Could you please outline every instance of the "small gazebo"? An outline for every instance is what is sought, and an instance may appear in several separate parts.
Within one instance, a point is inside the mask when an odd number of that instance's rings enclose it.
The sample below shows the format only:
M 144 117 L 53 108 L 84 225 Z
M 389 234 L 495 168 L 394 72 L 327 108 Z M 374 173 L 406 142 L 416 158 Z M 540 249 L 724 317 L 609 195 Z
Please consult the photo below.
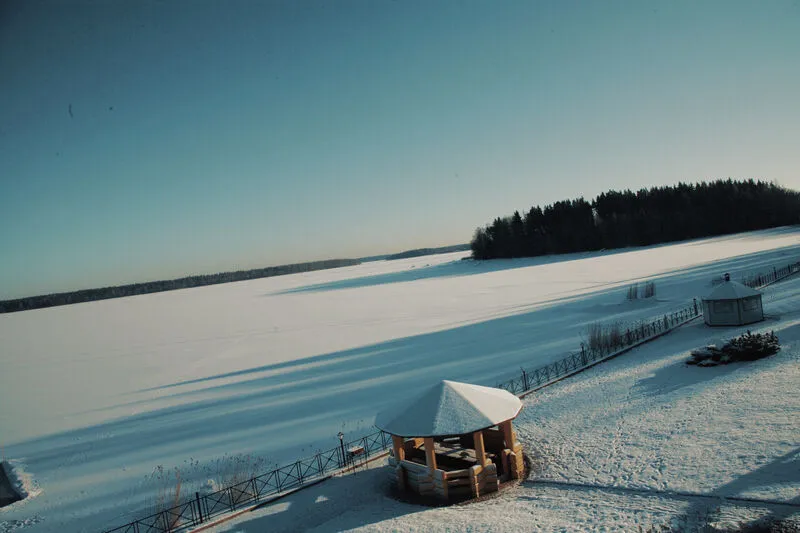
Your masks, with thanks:
M 394 479 L 400 489 L 446 500 L 470 498 L 498 490 L 499 482 L 523 477 L 523 448 L 517 441 L 511 422 L 520 412 L 522 405 L 520 399 L 505 390 L 445 380 L 430 388 L 421 395 L 378 414 L 375 425 L 392 436 L 393 447 L 389 461 Z
M 740 283 L 730 280 L 730 274 L 725 274 L 725 281 L 719 285 L 707 296 L 703 300 L 704 323 L 711 326 L 737 326 L 749 324 L 763 320 L 762 294 L 757 291 Z

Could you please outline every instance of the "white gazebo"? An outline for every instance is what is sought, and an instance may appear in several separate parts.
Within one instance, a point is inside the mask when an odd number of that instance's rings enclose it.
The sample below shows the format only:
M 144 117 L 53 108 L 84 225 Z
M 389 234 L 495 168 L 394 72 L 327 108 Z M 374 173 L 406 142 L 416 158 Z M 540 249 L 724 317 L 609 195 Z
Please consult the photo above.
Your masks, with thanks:
M 399 487 L 426 496 L 434 496 L 447 500 L 471 497 L 498 490 L 499 481 L 521 478 L 524 470 L 522 447 L 517 441 L 511 422 L 520 412 L 522 405 L 520 399 L 505 390 L 444 380 L 422 394 L 378 414 L 375 425 L 392 435 L 393 447 L 390 462 L 395 480 Z
M 736 326 L 748 324 L 763 320 L 762 294 L 757 291 L 740 283 L 730 280 L 729 274 L 725 274 L 725 281 L 714 289 L 710 294 L 703 299 L 704 320 L 707 325 L 714 326 Z

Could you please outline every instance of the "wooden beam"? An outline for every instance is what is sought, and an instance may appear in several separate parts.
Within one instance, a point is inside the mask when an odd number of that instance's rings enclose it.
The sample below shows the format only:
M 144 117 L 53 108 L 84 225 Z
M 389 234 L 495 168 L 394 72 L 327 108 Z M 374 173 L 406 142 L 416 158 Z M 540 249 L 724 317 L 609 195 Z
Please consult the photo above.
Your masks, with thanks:
M 401 461 L 405 459 L 405 451 L 403 446 L 404 442 L 403 437 L 392 435 L 392 439 L 394 456 L 397 461 Z
M 515 437 L 512 426 L 511 420 L 503 422 L 499 425 L 504 437 L 506 449 L 514 450 L 515 444 Z
M 424 443 L 426 459 L 426 464 L 431 471 L 432 472 L 437 469 L 435 451 L 434 439 L 431 437 L 424 438 Z
M 475 449 L 476 457 L 478 465 L 482 466 L 486 466 L 488 461 L 486 455 L 482 431 L 478 431 L 473 434 Z

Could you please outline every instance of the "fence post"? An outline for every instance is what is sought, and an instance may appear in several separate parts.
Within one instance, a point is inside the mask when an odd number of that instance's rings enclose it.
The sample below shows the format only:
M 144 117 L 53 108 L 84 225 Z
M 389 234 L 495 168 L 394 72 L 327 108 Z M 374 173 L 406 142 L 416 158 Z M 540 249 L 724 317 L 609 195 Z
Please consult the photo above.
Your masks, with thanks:
M 346 466 L 345 461 L 346 460 L 344 447 L 344 443 L 343 438 L 344 438 L 344 434 L 340 431 L 337 436 L 338 436 L 340 442 L 341 458 L 340 464 L 340 468 L 344 468 Z
M 197 506 L 199 523 L 201 524 L 203 523 L 203 519 L 202 510 L 200 502 L 200 497 L 199 492 L 195 492 L 196 498 L 196 502 Z
M 529 390 L 529 387 L 527 375 L 527 374 L 523 367 L 521 370 L 522 372 L 523 381 L 524 389 L 525 391 Z
M 256 478 L 257 477 L 252 477 L 250 481 L 252 488 L 254 499 L 259 502 L 260 496 L 260 495 L 257 489 Z

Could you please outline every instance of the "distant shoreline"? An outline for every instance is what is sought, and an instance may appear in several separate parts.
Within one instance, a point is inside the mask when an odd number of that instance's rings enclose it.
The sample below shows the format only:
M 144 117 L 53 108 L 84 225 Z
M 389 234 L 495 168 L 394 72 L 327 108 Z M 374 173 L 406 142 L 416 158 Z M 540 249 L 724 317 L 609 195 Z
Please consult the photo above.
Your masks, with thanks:
M 383 256 L 375 256 L 356 259 L 333 259 L 275 266 L 239 271 L 225 272 L 213 274 L 189 276 L 168 280 L 152 281 L 39 295 L 5 300 L 0 300 L 0 313 L 9 313 L 116 298 L 241 281 L 357 265 L 367 261 L 390 260 L 469 250 L 469 244 L 462 244 L 437 248 L 421 248 Z

